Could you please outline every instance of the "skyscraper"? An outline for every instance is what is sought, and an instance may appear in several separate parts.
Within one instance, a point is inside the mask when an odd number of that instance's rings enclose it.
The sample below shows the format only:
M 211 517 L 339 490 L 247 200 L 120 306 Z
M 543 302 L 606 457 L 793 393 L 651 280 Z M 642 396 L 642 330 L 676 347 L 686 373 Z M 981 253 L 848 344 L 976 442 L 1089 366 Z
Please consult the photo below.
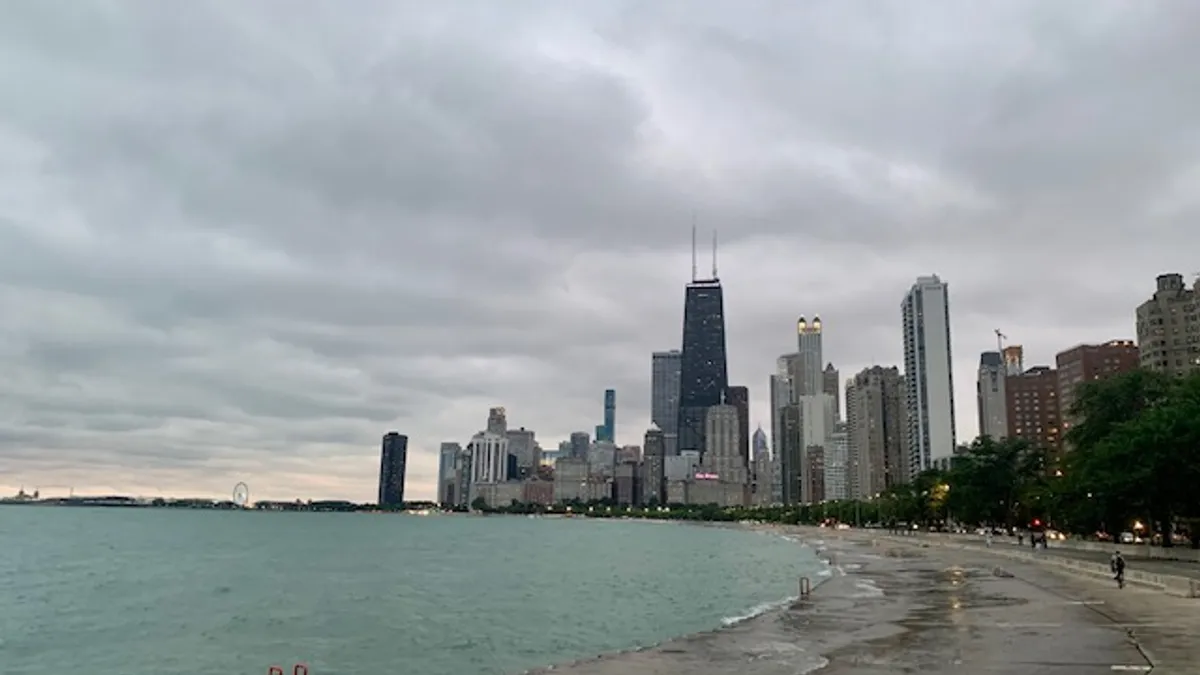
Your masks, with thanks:
M 573 432 L 570 436 L 570 449 L 571 447 L 570 457 L 577 459 L 585 459 L 588 457 L 591 443 L 590 436 L 585 432 Z
M 510 479 L 524 479 L 534 475 L 537 465 L 541 462 L 538 456 L 535 432 L 522 427 L 518 429 L 510 429 L 506 431 L 505 436 L 508 441 L 508 454 L 514 457 L 516 472 L 510 472 Z
M 489 409 L 489 413 L 486 431 L 495 434 L 503 436 L 507 430 L 506 408 L 502 407 L 494 407 Z
M 905 401 L 908 419 L 910 447 L 909 474 L 913 476 L 932 468 L 947 468 L 956 448 L 955 414 L 953 392 L 950 324 L 948 302 L 948 286 L 936 275 L 919 277 L 901 303 L 904 342 L 906 394 Z
M 652 356 L 651 401 L 651 421 L 662 431 L 667 455 L 676 455 L 678 451 L 677 436 L 679 413 L 681 354 L 679 350 L 653 352 Z
M 851 498 L 861 499 L 870 497 L 895 485 L 907 482 L 909 471 L 906 437 L 908 426 L 905 416 L 905 383 L 897 368 L 874 366 L 860 372 L 846 384 L 847 475 L 848 491 Z
M 665 465 L 666 451 L 663 432 L 656 428 L 651 428 L 645 433 L 643 446 L 644 450 L 644 474 L 643 497 L 646 503 L 661 504 L 666 503 Z
M 744 463 L 748 466 L 751 460 L 750 451 L 749 422 L 749 395 L 748 388 L 744 386 L 729 386 L 725 394 L 725 402 L 736 408 L 740 427 L 740 435 L 738 439 L 738 448 Z
M 704 479 L 693 487 L 698 503 L 716 503 L 724 506 L 747 505 L 749 496 L 749 472 L 747 463 L 741 447 L 741 439 L 746 436 L 739 420 L 740 415 L 736 407 L 727 403 L 708 407 L 706 421 L 706 449 L 701 461 L 701 473 Z
M 847 471 L 849 450 L 848 445 L 848 431 L 845 423 L 838 422 L 832 435 L 831 446 L 826 454 L 824 468 L 825 500 L 842 500 L 848 498 Z
M 714 278 L 707 280 L 695 280 L 686 287 L 680 370 L 680 387 L 678 425 L 678 450 L 703 452 L 705 447 L 705 428 L 708 408 L 722 403 L 722 397 L 728 386 L 725 330 L 723 310 L 723 290 L 714 270 Z
M 597 441 L 601 441 L 615 442 L 615 390 L 611 389 L 606 389 L 604 396 L 604 408 L 603 437 L 597 437 Z
M 1006 377 L 1004 360 L 1001 353 L 997 351 L 981 352 L 977 381 L 978 426 L 980 436 L 985 435 L 997 440 L 1006 438 L 1008 433 L 1005 386 Z
M 407 447 L 408 437 L 393 431 L 384 435 L 382 441 L 381 462 L 378 491 L 378 505 L 383 506 L 399 506 L 403 505 L 406 468 Z
M 801 396 L 799 405 L 802 439 L 802 472 L 807 472 L 813 467 L 820 466 L 822 473 L 826 456 L 832 445 L 836 422 L 832 397 L 823 393 Z M 802 483 L 801 501 L 806 504 L 824 500 L 824 479 L 807 473 Z M 810 454 L 819 455 L 819 458 L 809 459 Z M 820 490 L 813 490 L 814 486 L 820 486 Z
M 793 384 L 798 378 L 800 360 L 797 353 L 780 356 L 776 363 L 776 373 L 769 378 L 769 395 L 771 407 L 773 481 L 779 484 L 778 494 L 772 496 L 787 504 L 797 504 L 801 498 L 800 482 L 803 458 L 803 431 L 800 425 L 802 421 L 798 397 L 795 392 Z
M 775 465 L 779 473 L 780 499 L 785 504 L 798 504 L 802 498 L 802 476 L 804 456 L 803 431 L 800 405 L 790 404 L 778 409 L 778 420 L 780 428 L 776 451 L 777 455 Z
M 793 384 L 796 396 L 815 395 L 825 393 L 824 380 L 822 343 L 822 324 L 819 317 L 815 317 L 810 324 L 802 315 L 797 322 L 797 330 L 799 365 L 799 373 L 797 379 Z
M 823 375 L 823 392 L 833 397 L 835 420 L 842 421 L 841 400 L 840 373 L 836 367 L 831 363 L 827 363 Z
M 773 466 L 767 433 L 760 426 L 755 431 L 751 440 L 753 461 L 751 467 L 752 473 L 751 477 L 754 503 L 758 505 L 767 505 L 773 503 L 774 497 L 772 489 L 773 481 Z
M 437 501 L 440 505 L 449 506 L 457 504 L 459 495 L 457 490 L 458 478 L 457 474 L 462 448 L 458 442 L 442 442 L 439 451 L 439 460 Z
M 508 481 L 510 467 L 507 436 L 499 434 L 489 430 L 477 434 L 473 436 L 468 447 L 472 456 L 472 484 L 494 484 Z

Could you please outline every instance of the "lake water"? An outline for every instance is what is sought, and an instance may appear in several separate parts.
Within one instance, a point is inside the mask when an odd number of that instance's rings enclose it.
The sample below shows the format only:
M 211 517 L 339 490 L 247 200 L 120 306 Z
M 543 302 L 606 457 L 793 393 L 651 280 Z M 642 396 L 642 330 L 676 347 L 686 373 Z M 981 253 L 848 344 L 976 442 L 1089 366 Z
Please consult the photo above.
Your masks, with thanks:
M 777 536 L 734 529 L 629 521 L 495 517 L 97 509 L 14 506 L 0 508 L 0 671 L 7 675 L 243 675 L 267 673 L 270 665 L 308 664 L 311 675 L 458 675 L 518 673 L 528 668 L 661 642 L 670 637 L 710 630 L 795 594 L 797 576 L 815 573 L 821 564 L 809 549 Z

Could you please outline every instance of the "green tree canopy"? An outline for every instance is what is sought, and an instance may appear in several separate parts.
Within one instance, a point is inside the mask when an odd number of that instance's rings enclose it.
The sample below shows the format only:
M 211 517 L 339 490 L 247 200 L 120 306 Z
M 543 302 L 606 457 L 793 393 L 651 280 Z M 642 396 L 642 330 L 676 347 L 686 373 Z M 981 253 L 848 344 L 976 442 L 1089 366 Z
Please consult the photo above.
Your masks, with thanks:
M 1134 518 L 1145 518 L 1169 547 L 1176 521 L 1200 514 L 1200 375 L 1177 379 L 1146 371 L 1135 371 L 1082 385 L 1072 415 L 1080 420 L 1066 435 L 1069 450 L 1066 463 L 1065 501 L 1078 522 L 1122 532 Z

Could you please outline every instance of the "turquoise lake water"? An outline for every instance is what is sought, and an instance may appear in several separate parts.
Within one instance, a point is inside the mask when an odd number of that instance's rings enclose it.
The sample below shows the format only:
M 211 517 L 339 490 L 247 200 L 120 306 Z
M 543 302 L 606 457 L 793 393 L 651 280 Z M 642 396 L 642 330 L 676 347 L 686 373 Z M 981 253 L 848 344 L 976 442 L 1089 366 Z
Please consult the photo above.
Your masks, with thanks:
M 796 578 L 820 567 L 811 550 L 780 537 L 741 530 L 627 521 L 501 517 L 324 514 L 67 508 L 13 506 L 0 508 L 0 671 L 6 675 L 219 675 L 266 674 L 270 665 L 308 664 L 310 675 L 457 675 L 518 673 L 532 667 L 660 642 L 668 638 L 712 629 L 795 593 Z

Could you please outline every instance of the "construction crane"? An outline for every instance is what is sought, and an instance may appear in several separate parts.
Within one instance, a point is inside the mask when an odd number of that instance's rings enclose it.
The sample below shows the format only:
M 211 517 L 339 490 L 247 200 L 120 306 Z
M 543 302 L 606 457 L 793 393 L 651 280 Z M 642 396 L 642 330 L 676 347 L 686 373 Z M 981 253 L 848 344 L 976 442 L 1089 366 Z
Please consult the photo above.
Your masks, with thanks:
M 1004 341 L 1008 339 L 1006 335 L 1001 332 L 1000 329 L 995 329 L 994 332 L 996 336 L 997 340 L 998 351 L 1003 358 L 1004 348 Z

